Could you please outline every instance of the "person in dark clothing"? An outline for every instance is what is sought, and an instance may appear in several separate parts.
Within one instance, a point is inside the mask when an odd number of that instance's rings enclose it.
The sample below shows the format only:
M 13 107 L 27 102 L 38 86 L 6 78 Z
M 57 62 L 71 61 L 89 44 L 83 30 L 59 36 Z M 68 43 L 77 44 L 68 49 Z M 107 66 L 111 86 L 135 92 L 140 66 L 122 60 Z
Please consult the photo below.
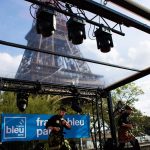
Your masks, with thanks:
M 130 142 L 133 147 L 134 150 L 141 150 L 139 145 L 138 141 L 131 132 L 131 131 L 133 127 L 133 125 L 130 119 L 130 117 L 129 117 L 132 112 L 132 108 L 127 105 L 126 104 L 125 109 L 120 115 L 118 121 L 118 127 L 119 125 L 118 132 L 118 139 L 119 145 L 118 150 L 122 150 L 124 148 L 125 144 L 125 143 Z
M 51 131 L 48 139 L 49 147 L 53 147 L 53 149 L 56 148 L 56 149 L 60 149 L 63 144 L 63 147 L 65 143 L 64 142 L 64 128 L 69 129 L 71 128 L 71 126 L 64 118 L 64 117 L 66 113 L 66 109 L 62 107 L 59 110 L 59 114 L 53 116 L 49 119 L 48 120 L 46 124 L 46 129 L 50 129 Z

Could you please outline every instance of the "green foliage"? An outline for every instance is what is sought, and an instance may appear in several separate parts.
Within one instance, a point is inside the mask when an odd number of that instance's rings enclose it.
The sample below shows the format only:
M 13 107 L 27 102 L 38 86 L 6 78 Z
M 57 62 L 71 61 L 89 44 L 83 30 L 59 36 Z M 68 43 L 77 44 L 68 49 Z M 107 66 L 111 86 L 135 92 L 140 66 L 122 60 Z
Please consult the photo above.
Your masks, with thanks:
M 26 110 L 22 113 L 40 114 L 52 114 L 56 113 L 56 111 L 60 106 L 60 102 L 58 101 L 60 97 L 59 96 L 43 95 L 32 95 L 30 94 L 28 101 L 28 106 Z M 16 105 L 16 94 L 12 92 L 4 92 L 2 93 L 1 94 L 0 109 L 0 113 L 21 113 L 18 109 Z
M 135 126 L 133 129 L 133 132 L 135 136 L 140 136 L 143 132 L 144 134 L 144 126 L 143 125 L 144 121 L 144 117 L 140 111 L 136 109 L 135 108 L 131 118 L 132 121 Z
M 131 106 L 133 106 L 136 101 L 138 101 L 138 96 L 144 94 L 144 93 L 141 88 L 137 86 L 134 82 L 127 84 L 118 88 L 113 91 L 112 92 L 112 96 L 114 104 L 118 101 L 120 100 Z
M 150 135 L 150 117 L 146 116 L 144 118 L 144 124 L 143 125 L 145 133 L 146 134 Z
M 112 92 L 112 96 L 114 105 L 116 105 L 117 102 L 121 100 L 123 103 L 129 105 L 133 107 L 134 109 L 132 116 L 132 121 L 135 126 L 133 130 L 133 133 L 137 136 L 139 136 L 142 132 L 143 134 L 145 129 L 143 123 L 144 125 L 144 119 L 145 121 L 144 117 L 140 111 L 135 108 L 134 107 L 134 103 L 138 101 L 138 96 L 144 94 L 144 93 L 141 88 L 136 85 L 136 84 L 132 82 L 132 83 L 127 84 L 116 89 Z
M 16 104 L 16 93 L 12 92 L 2 92 L 1 94 L 0 109 L 0 113 L 19 113 L 36 114 L 56 114 L 58 109 L 62 104 L 60 100 L 61 97 L 60 96 L 44 95 L 36 95 L 30 94 L 29 98 L 28 99 L 28 106 L 24 112 L 20 112 L 17 107 Z M 92 112 L 92 108 L 91 103 L 85 103 L 81 106 L 83 110 L 83 114 L 91 114 Z M 76 112 L 71 108 L 71 104 L 67 105 L 65 105 L 68 114 L 76 114 Z
M 0 110 L 0 113 L 3 113 L 1 112 L 6 113 L 17 113 L 18 111 L 17 110 L 15 98 L 15 94 L 11 92 L 4 92 L 2 93 L 1 94 Z
M 59 98 L 59 96 L 42 95 L 41 95 L 31 95 L 29 98 L 28 106 L 26 110 L 26 113 L 30 113 L 33 114 L 31 113 L 42 114 L 54 114 L 59 107 L 59 103 L 56 103 L 56 102 Z

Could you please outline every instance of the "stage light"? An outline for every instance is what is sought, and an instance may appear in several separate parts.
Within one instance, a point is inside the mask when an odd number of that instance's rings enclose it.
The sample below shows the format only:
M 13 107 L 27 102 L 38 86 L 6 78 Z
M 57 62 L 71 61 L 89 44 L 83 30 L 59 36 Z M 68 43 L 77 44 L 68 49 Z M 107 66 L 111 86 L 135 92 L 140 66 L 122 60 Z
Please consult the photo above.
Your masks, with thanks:
M 18 109 L 22 112 L 26 110 L 24 109 L 26 109 L 28 105 L 28 101 L 29 93 L 23 92 L 18 92 L 17 95 L 17 105 Z
M 81 108 L 79 103 L 77 99 L 78 98 L 74 98 L 72 101 L 72 103 L 71 107 L 75 112 L 80 113 L 82 112 L 82 108 Z
M 112 46 L 113 48 L 113 43 L 112 36 L 109 29 L 105 27 L 102 25 L 100 28 L 95 31 L 95 35 L 97 43 L 97 48 L 101 50 L 101 52 L 106 53 L 110 51 L 111 49 Z
M 56 29 L 56 16 L 54 10 L 50 10 L 42 7 L 40 7 L 37 12 L 36 15 L 36 29 L 38 34 L 42 34 L 43 37 L 48 37 L 54 34 L 54 32 Z
M 71 42 L 76 45 L 79 44 L 83 43 L 83 40 L 86 39 L 85 28 L 85 21 L 77 17 L 72 17 L 67 21 L 68 37 L 69 41 L 73 41 Z

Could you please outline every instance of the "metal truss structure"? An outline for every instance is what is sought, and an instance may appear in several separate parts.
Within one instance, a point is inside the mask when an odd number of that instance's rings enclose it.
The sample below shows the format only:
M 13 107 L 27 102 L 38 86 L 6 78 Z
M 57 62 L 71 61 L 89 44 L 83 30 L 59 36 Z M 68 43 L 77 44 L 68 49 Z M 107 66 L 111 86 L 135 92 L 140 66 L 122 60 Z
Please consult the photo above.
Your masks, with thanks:
M 11 91 L 16 92 L 21 90 L 26 91 L 30 93 L 45 94 L 62 95 L 67 96 L 71 96 L 73 92 L 69 91 L 73 88 L 78 88 L 80 91 L 80 95 L 84 97 L 84 96 L 91 97 L 95 96 L 97 91 L 102 95 L 106 92 L 110 92 L 110 91 L 115 89 L 121 86 L 134 81 L 150 74 L 150 67 L 149 67 L 129 77 L 117 82 L 102 89 L 103 88 L 101 88 L 81 87 L 72 85 L 65 85 L 53 83 L 47 83 L 36 81 L 21 80 L 19 79 L 5 78 L 1 77 L 0 80 L 0 90 L 7 91 Z
M 63 97 L 69 96 L 71 97 L 75 94 L 71 91 L 74 91 L 74 89 L 77 89 L 79 93 L 78 97 L 79 103 L 82 103 L 81 100 L 85 102 L 90 104 L 92 109 L 91 120 L 92 126 L 90 130 L 91 130 L 91 135 L 94 147 L 96 150 L 100 149 L 100 150 L 104 149 L 104 145 L 107 139 L 106 135 L 109 129 L 109 135 L 111 135 L 113 140 L 113 144 L 117 145 L 117 141 L 116 137 L 114 121 L 112 116 L 113 112 L 112 107 L 112 102 L 110 92 L 108 92 L 98 88 L 99 89 L 86 88 L 71 86 L 60 85 L 43 83 L 31 81 L 20 80 L 16 79 L 0 78 L 0 90 L 7 91 L 12 91 L 14 92 L 23 91 L 34 94 L 45 94 L 58 95 L 63 96 L 62 99 L 63 101 Z M 104 116 L 103 112 L 106 107 L 104 109 L 104 102 L 103 98 L 105 98 L 105 106 L 107 103 L 108 109 L 108 115 L 110 123 L 110 127 L 104 120 Z
M 99 89 L 85 88 L 72 86 L 58 85 L 52 83 L 46 84 L 48 83 L 44 83 L 32 81 L 28 81 L 15 79 L 1 78 L 0 85 L 0 90 L 7 91 L 14 91 L 12 92 L 24 91 L 35 94 L 48 94 L 66 96 L 72 96 L 73 94 L 72 90 L 73 91 L 74 89 L 78 89 L 79 95 L 79 100 L 81 100 L 81 98 L 85 100 L 88 98 L 88 103 L 92 104 L 91 105 L 92 110 L 91 119 L 92 124 L 91 131 L 91 135 L 93 142 L 94 148 L 97 150 L 103 150 L 105 146 L 105 142 L 107 141 L 107 137 L 108 129 L 106 129 L 106 123 L 104 119 L 104 115 L 103 112 L 106 107 L 104 109 L 104 99 L 106 100 L 105 105 L 107 100 L 107 105 L 109 120 L 109 128 L 111 133 L 109 133 L 111 136 L 112 142 L 115 148 L 117 146 L 117 142 L 115 124 L 113 113 L 113 107 L 112 102 L 111 95 L 110 91 L 120 86 L 140 78 L 150 74 L 150 68 L 148 68 L 144 70 L 132 76 L 128 77 L 128 78 L 110 86 L 105 88 L 106 89 Z
M 37 81 L 32 81 L 7 78 L 0 78 L 0 90 L 5 91 L 14 91 L 12 92 L 24 91 L 35 94 L 48 94 L 64 96 L 72 96 L 73 94 L 71 90 L 75 88 L 79 90 L 79 94 L 81 98 L 84 97 L 89 98 L 88 103 L 91 103 L 91 107 L 93 111 L 93 113 L 91 114 L 93 125 L 91 129 L 91 136 L 93 141 L 94 147 L 97 150 L 103 150 L 105 145 L 103 144 L 105 143 L 107 139 L 106 134 L 107 133 L 105 125 L 106 124 L 103 117 L 103 108 L 104 110 L 103 103 L 103 99 L 104 97 L 107 102 L 108 113 L 109 119 L 109 128 L 111 132 L 111 137 L 114 147 L 117 146 L 117 142 L 115 124 L 113 113 L 113 108 L 111 96 L 111 90 L 116 89 L 116 88 L 128 83 L 136 80 L 150 74 L 150 67 L 145 69 L 146 70 L 139 70 L 128 68 L 121 66 L 115 66 L 111 65 L 114 67 L 116 67 L 129 70 L 136 71 L 137 73 L 129 77 L 111 85 L 107 87 L 103 88 L 99 88 L 81 87 L 76 87 L 72 85 L 62 85 L 54 83 L 44 83 Z M 18 45 L 14 43 L 4 42 L 5 41 L 0 41 L 1 44 L 6 45 L 23 48 L 27 49 L 27 48 L 31 49 L 30 48 L 22 45 Z M 97 62 L 90 60 L 89 61 L 91 62 L 100 64 L 101 62 Z M 38 51 L 42 51 L 43 50 L 31 48 L 33 49 L 32 50 Z M 107 65 L 112 66 L 110 65 L 112 64 L 101 64 L 105 65 Z M 84 58 L 78 58 L 82 60 L 86 59 Z M 73 56 L 68 56 L 69 58 L 72 57 L 75 59 Z M 54 53 L 53 53 L 53 55 L 58 55 Z M 65 58 L 68 55 L 64 55 Z
M 76 87 L 73 85 L 64 85 L 53 83 L 45 83 L 33 81 L 23 80 L 16 79 L 4 78 L 0 78 L 0 90 L 7 91 L 11 91 L 16 92 L 21 91 L 25 91 L 29 93 L 38 94 L 50 94 L 54 95 L 71 96 L 72 94 L 71 89 Z M 95 93 L 96 89 L 89 88 L 85 88 L 79 87 L 78 88 L 80 91 L 80 95 L 84 97 L 85 96 L 90 97 L 95 96 Z
M 128 0 L 121 0 L 123 1 L 117 0 L 107 0 L 109 3 L 109 1 L 126 9 L 132 12 L 133 12 L 138 15 L 148 20 L 150 20 L 150 10 L 147 8 L 139 4 L 134 1 Z
M 77 8 L 77 10 L 79 10 L 82 15 L 82 16 L 79 17 L 83 19 L 87 22 L 96 26 L 100 26 L 100 23 L 93 21 L 94 18 L 98 16 L 102 18 L 106 24 L 109 29 L 113 32 L 121 35 L 125 35 L 122 31 L 120 26 L 120 31 L 119 31 L 114 28 L 117 26 L 117 24 L 121 25 L 124 25 L 128 27 L 133 27 L 140 30 L 150 34 L 150 26 L 147 25 L 141 22 L 130 17 L 119 12 L 108 7 L 98 3 L 92 0 L 57 0 L 66 4 L 67 4 L 66 7 L 67 8 L 61 9 L 58 2 L 55 6 L 53 4 L 52 6 L 50 2 L 44 2 L 36 0 L 24 0 L 30 2 L 32 2 L 31 3 L 46 7 L 46 8 L 53 9 L 68 16 L 76 16 L 78 15 L 74 13 L 68 8 L 73 7 Z M 115 27 L 110 27 L 107 22 L 104 18 L 105 18 L 113 22 L 118 23 L 115 25 L 113 26 Z M 96 15 L 91 19 L 89 19 L 84 11 L 86 11 Z M 146 11 L 142 10 L 146 13 L 143 13 L 148 15 L 150 14 L 149 12 L 145 10 Z M 139 9 L 140 11 L 140 8 Z M 145 18 L 145 15 L 144 16 Z
M 35 94 L 47 94 L 67 96 L 72 96 L 72 89 L 77 88 L 79 91 L 80 97 L 87 97 L 90 99 L 91 107 L 93 112 L 91 116 L 92 117 L 93 127 L 92 126 L 93 131 L 91 135 L 93 139 L 94 146 L 96 150 L 101 149 L 99 150 L 104 150 L 104 144 L 106 141 L 106 134 L 105 123 L 103 113 L 103 97 L 107 102 L 108 112 L 112 142 L 114 146 L 117 146 L 117 142 L 115 126 L 114 118 L 113 113 L 113 109 L 111 95 L 111 90 L 138 79 L 150 74 L 150 68 L 146 68 L 145 70 L 139 70 L 132 68 L 128 68 L 123 66 L 119 66 L 102 62 L 97 61 L 84 58 L 80 58 L 76 56 L 72 56 L 55 52 L 45 50 L 31 47 L 8 42 L 0 40 L 0 44 L 4 45 L 26 49 L 33 51 L 40 52 L 57 56 L 60 56 L 75 59 L 94 63 L 104 65 L 115 67 L 117 68 L 131 70 L 137 73 L 133 75 L 109 86 L 104 88 L 100 87 L 101 88 L 82 87 L 78 86 L 76 87 L 73 85 L 67 85 L 51 83 L 47 83 L 36 81 L 31 81 L 18 79 L 4 78 L 0 77 L 0 90 L 5 91 L 14 91 L 12 92 L 24 91 Z M 57 7 L 53 7 L 55 6 L 36 0 L 25 0 L 31 2 L 35 4 L 44 6 L 48 8 L 52 8 L 57 11 L 66 15 L 70 16 L 74 16 L 75 14 L 69 11 L 68 12 L 68 8 L 73 7 L 77 7 L 83 13 L 80 17 L 84 18 L 87 22 L 92 24 L 96 26 L 100 26 L 100 24 L 92 20 L 95 18 L 88 19 L 83 12 L 83 10 L 90 12 L 98 16 L 103 17 L 116 23 L 122 25 L 122 24 L 129 27 L 133 27 L 150 34 L 150 27 L 142 23 L 127 16 L 91 0 L 58 0 L 70 6 L 63 9 L 59 8 L 59 2 Z M 122 31 L 118 31 L 108 26 L 111 31 L 121 35 L 125 35 Z M 97 146 L 97 142 L 99 143 Z

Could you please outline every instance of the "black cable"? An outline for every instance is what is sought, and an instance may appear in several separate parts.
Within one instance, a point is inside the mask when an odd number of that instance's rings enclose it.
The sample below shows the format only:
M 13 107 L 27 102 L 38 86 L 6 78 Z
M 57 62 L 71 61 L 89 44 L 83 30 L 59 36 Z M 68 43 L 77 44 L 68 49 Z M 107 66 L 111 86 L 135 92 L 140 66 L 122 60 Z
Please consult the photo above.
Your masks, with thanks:
M 90 40 L 94 40 L 96 39 L 92 39 L 90 36 L 90 35 L 91 23 L 88 31 L 88 36 Z M 93 37 L 93 32 L 92 35 Z M 94 27 L 95 29 L 95 26 Z
M 94 30 L 95 32 L 95 27 L 94 25 L 92 36 L 95 37 Z
M 52 1 L 54 1 L 53 5 L 58 9 L 62 10 L 63 11 L 62 7 L 66 9 L 66 7 L 59 2 L 55 0 Z M 67 15 L 63 14 L 66 18 L 68 21 Z
M 122 31 L 122 29 L 120 23 L 119 25 L 121 33 Z
M 107 5 L 107 1 L 105 0 L 104 0 L 103 4 L 106 6 Z
M 88 19 L 86 15 L 85 14 L 84 10 L 80 9 L 79 9 L 82 14 L 85 18 L 86 19 Z
M 36 19 L 36 17 L 34 17 L 34 15 L 32 13 L 32 8 L 37 9 L 35 8 L 34 7 L 35 4 L 31 4 L 29 9 L 30 13 L 30 14 L 32 17 L 32 18 Z

